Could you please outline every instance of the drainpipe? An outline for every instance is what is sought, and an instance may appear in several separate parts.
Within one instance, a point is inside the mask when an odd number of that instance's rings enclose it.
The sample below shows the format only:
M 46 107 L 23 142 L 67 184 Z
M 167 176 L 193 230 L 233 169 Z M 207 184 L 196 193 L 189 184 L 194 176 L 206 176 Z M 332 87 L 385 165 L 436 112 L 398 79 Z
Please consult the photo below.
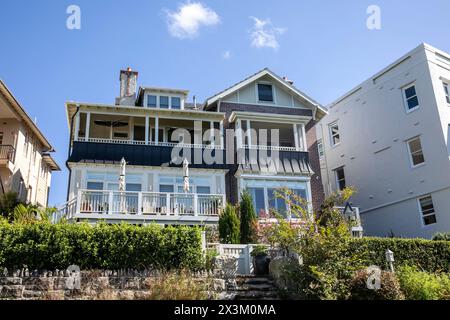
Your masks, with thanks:
M 74 120 L 78 113 L 79 113 L 80 107 L 77 103 L 76 108 L 77 108 L 75 113 L 74 114 L 71 118 L 71 122 L 69 140 L 68 151 L 68 155 L 66 163 L 65 163 L 67 168 L 69 172 L 68 182 L 67 189 L 66 201 L 69 201 L 70 184 L 72 172 L 70 167 L 68 164 L 71 153 L 71 150 L 73 131 Z

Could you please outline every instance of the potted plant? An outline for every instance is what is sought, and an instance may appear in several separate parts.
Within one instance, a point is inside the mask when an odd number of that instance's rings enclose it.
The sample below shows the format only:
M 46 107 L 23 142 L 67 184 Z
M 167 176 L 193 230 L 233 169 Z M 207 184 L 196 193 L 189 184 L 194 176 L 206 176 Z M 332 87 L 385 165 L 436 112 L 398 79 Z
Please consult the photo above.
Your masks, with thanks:
M 254 247 L 252 252 L 251 253 L 254 271 L 255 275 L 260 276 L 266 275 L 269 274 L 269 267 L 270 259 L 268 255 L 268 247 L 259 245 Z

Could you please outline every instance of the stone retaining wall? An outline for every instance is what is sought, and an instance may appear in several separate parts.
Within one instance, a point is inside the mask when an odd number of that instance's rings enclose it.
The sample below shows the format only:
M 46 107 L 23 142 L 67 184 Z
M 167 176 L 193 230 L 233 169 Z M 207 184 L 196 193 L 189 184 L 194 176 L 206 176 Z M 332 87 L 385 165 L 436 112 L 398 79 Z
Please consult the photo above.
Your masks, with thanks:
M 165 275 L 160 272 L 147 270 L 143 271 L 131 270 L 101 271 L 83 271 L 77 274 L 66 271 L 35 271 L 31 272 L 26 269 L 11 272 L 4 270 L 0 275 L 0 299 L 35 300 L 39 299 L 54 300 L 83 300 L 87 299 L 114 300 L 118 299 L 129 300 L 142 300 L 152 298 L 152 286 Z M 226 299 L 227 280 L 217 272 L 200 272 L 191 274 L 193 281 L 201 283 L 205 289 L 205 296 L 211 299 Z

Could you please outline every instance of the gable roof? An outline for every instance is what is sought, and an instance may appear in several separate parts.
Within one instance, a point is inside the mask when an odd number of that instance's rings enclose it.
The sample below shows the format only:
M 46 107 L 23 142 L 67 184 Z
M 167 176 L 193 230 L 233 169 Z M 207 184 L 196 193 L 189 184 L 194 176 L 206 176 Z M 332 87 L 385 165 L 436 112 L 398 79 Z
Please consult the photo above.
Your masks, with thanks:
M 207 99 L 205 103 L 205 108 L 223 98 L 259 79 L 265 76 L 269 76 L 284 87 L 290 92 L 299 98 L 305 101 L 323 115 L 325 115 L 327 112 L 326 108 L 316 101 L 282 78 L 267 68 L 265 68 L 250 76 L 228 88 Z
M 38 138 L 42 144 L 47 150 L 47 152 L 53 152 L 54 150 L 49 142 L 40 130 L 32 120 L 11 92 L 7 87 L 1 79 L 0 81 L 0 94 L 4 96 L 4 97 L 11 107 L 12 109 L 18 116 L 31 130 Z

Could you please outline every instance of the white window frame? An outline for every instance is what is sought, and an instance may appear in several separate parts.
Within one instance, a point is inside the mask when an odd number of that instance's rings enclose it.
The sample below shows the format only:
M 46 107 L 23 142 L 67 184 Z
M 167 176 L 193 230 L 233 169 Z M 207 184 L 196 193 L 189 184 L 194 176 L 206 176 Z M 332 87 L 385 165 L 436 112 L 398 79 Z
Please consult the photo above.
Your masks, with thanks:
M 276 95 L 276 91 L 273 83 L 271 82 L 259 81 L 255 83 L 256 101 L 260 104 L 275 105 L 277 100 Z M 259 84 L 266 85 L 270 85 L 272 89 L 272 95 L 273 101 L 261 101 L 259 98 L 259 91 L 258 86 Z
M 325 155 L 325 153 L 323 141 L 322 139 L 318 139 L 317 142 L 317 147 L 318 151 L 319 159 L 323 159 Z
M 416 168 L 422 166 L 426 164 L 426 160 L 424 155 L 422 141 L 419 135 L 414 137 L 407 140 L 406 141 L 407 148 L 408 154 L 409 159 L 411 168 Z M 414 165 L 412 154 L 409 143 L 414 140 L 417 140 L 415 139 L 419 139 L 421 147 L 420 151 L 421 150 L 424 160 L 423 162 L 416 165 Z
M 416 82 L 412 83 L 403 87 L 402 88 L 402 95 L 404 103 L 404 105 L 406 113 L 410 113 L 420 108 L 420 101 L 418 97 L 417 87 L 415 83 Z M 406 97 L 406 90 L 414 86 L 416 95 L 415 96 L 418 100 L 418 105 L 414 107 L 411 109 L 409 109 L 408 100 Z M 411 99 L 410 97 L 409 99 Z
M 426 228 L 437 224 L 438 223 L 436 211 L 432 195 L 430 194 L 422 196 L 418 198 L 417 199 L 417 203 L 418 205 L 421 222 L 422 227 Z M 433 206 L 433 213 L 424 214 L 423 211 L 420 200 L 430 198 Z M 435 217 L 436 222 L 434 223 L 429 224 L 425 224 L 424 218 L 434 215 Z
M 252 188 L 263 189 L 265 206 L 265 210 L 268 215 L 270 210 L 269 205 L 269 198 L 268 189 L 276 189 L 278 188 L 265 185 L 264 182 L 265 180 L 269 181 L 284 182 L 305 183 L 306 187 L 305 189 L 306 193 L 306 199 L 305 199 L 308 203 L 308 210 L 311 214 L 313 209 L 312 206 L 312 199 L 311 180 L 302 178 L 300 179 L 287 179 L 285 180 L 278 177 L 266 177 L 260 178 L 262 177 L 248 176 L 243 176 L 238 180 L 239 200 L 241 202 L 241 195 L 243 191 L 247 188 Z M 245 180 L 260 180 L 262 184 L 257 184 L 257 187 L 247 187 Z M 293 216 L 287 218 L 294 221 L 299 219 Z M 266 218 L 257 218 L 267 220 Z M 268 219 L 269 221 L 273 219 Z
M 334 121 L 328 125 L 329 134 L 330 138 L 330 143 L 331 147 L 335 147 L 341 144 L 342 141 L 341 132 L 339 128 L 339 126 L 338 121 Z M 338 134 L 339 138 L 339 142 L 335 143 L 334 144 L 334 139 L 333 139 L 335 135 L 333 135 L 332 130 L 333 126 L 334 127 L 337 126 L 338 130 L 337 136 Z
M 334 171 L 335 181 L 336 189 L 337 191 L 341 191 L 344 189 L 340 189 L 340 186 L 337 171 L 341 169 L 342 169 L 344 174 L 344 178 L 343 179 L 345 183 L 345 187 L 343 188 L 347 187 L 347 183 L 345 173 L 345 166 L 342 166 L 338 167 L 333 170 Z
M 448 82 L 444 81 L 443 82 L 444 94 L 447 105 L 450 106 L 450 86 Z

